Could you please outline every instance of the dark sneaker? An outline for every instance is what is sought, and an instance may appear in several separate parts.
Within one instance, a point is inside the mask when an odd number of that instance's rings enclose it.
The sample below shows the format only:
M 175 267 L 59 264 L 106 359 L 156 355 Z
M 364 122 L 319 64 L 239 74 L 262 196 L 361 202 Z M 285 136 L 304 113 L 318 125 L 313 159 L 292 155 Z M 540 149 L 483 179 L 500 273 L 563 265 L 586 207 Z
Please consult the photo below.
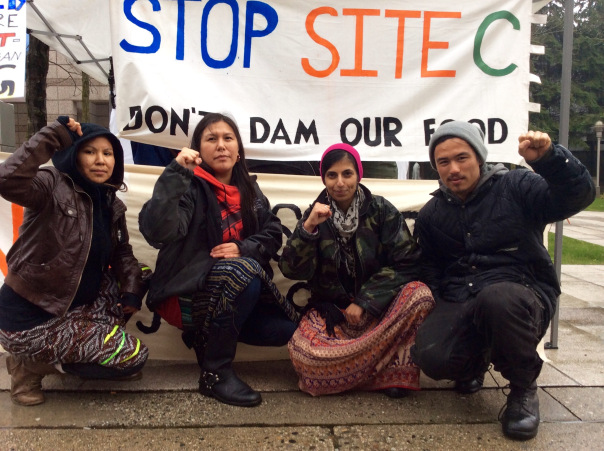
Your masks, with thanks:
M 473 394 L 477 392 L 482 388 L 484 381 L 484 377 L 485 377 L 484 373 L 479 376 L 468 380 L 459 380 L 455 382 L 455 388 L 454 386 L 455 391 L 461 394 Z
M 383 394 L 391 398 L 403 398 L 408 396 L 410 391 L 404 388 L 396 387 L 390 387 L 388 388 L 380 390 Z
M 529 440 L 537 435 L 540 420 L 539 409 L 539 402 L 537 392 L 537 386 L 534 382 L 529 389 L 525 389 L 513 386 L 510 387 L 511 390 L 507 397 L 507 401 L 503 413 L 500 418 L 504 435 L 515 440 Z

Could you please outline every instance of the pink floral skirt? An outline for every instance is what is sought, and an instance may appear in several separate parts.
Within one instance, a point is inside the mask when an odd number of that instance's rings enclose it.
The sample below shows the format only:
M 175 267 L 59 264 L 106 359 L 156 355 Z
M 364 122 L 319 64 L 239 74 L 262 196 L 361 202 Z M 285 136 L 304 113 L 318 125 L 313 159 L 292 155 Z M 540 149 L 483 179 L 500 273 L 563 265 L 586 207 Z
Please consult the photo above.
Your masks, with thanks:
M 288 344 L 289 353 L 294 367 L 299 377 L 299 389 L 314 396 L 337 393 L 352 389 L 363 390 L 379 390 L 392 387 L 419 390 L 419 368 L 413 362 L 410 355 L 410 348 L 414 343 L 417 329 L 434 306 L 434 300 L 428 287 L 420 282 L 411 282 L 404 286 L 393 301 L 381 319 L 376 319 L 368 315 L 364 315 L 365 321 L 353 327 L 345 323 L 335 327 L 335 337 L 326 334 L 325 320 L 313 310 L 306 314 L 301 320 L 298 328 Z

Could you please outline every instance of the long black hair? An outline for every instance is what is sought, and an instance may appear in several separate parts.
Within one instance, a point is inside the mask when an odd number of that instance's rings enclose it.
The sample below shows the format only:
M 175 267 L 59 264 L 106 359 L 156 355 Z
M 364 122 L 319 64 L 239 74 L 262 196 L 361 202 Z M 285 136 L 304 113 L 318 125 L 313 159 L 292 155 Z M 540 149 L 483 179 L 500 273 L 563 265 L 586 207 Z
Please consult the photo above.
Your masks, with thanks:
M 248 237 L 257 232 L 258 228 L 258 220 L 254 208 L 254 204 L 257 197 L 247 167 L 244 148 L 241 136 L 237 125 L 233 119 L 220 113 L 207 113 L 197 125 L 192 135 L 190 147 L 194 150 L 200 151 L 202 134 L 207 127 L 218 122 L 225 122 L 234 132 L 238 145 L 239 159 L 233 167 L 231 178 L 231 183 L 239 190 L 241 202 L 241 210 L 243 226 L 243 233 L 244 237 Z M 201 167 L 214 176 L 214 171 L 203 161 Z

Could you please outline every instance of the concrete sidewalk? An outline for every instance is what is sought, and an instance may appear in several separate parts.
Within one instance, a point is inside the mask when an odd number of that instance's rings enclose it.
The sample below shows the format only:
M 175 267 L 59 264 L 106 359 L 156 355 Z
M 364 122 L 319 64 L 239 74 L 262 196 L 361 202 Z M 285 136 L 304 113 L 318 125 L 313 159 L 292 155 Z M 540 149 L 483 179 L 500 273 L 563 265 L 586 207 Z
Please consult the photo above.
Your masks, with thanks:
M 9 393 L 10 380 L 5 369 L 5 355 L 0 357 L 0 450 L 108 450 L 219 449 L 223 450 L 286 449 L 347 450 L 351 449 L 424 450 L 472 449 L 479 450 L 604 450 L 604 266 L 570 266 L 563 266 L 558 348 L 545 350 L 546 362 L 538 382 L 542 421 L 538 436 L 529 442 L 514 442 L 503 437 L 497 417 L 506 399 L 502 388 L 507 382 L 494 370 L 488 376 L 483 390 L 472 396 L 456 395 L 450 383 L 422 378 L 423 390 L 398 401 L 376 393 L 351 392 L 340 395 L 313 398 L 297 390 L 295 374 L 288 360 L 235 363 L 239 375 L 262 393 L 264 402 L 257 408 L 239 408 L 225 405 L 197 394 L 198 367 L 191 362 L 149 361 L 141 381 L 125 383 L 86 381 L 70 376 L 49 376 L 44 379 L 47 403 L 27 408 L 11 404 Z M 571 219 L 571 224 L 586 221 L 580 232 L 598 244 L 604 241 L 604 214 L 591 215 L 588 211 Z
M 597 245 L 604 246 L 604 212 L 583 211 L 563 222 L 563 235 L 579 240 L 589 242 Z M 550 232 L 555 232 L 555 226 L 552 226 Z

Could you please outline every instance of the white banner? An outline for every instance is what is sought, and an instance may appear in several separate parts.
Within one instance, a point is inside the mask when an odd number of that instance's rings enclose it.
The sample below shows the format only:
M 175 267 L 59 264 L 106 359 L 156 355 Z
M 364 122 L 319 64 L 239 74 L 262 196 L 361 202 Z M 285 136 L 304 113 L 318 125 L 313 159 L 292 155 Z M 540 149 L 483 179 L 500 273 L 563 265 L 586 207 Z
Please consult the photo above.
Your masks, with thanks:
M 363 160 L 427 161 L 427 142 L 440 123 L 449 119 L 468 120 L 478 123 L 485 131 L 490 161 L 518 162 L 517 136 L 528 128 L 531 2 L 526 0 L 469 1 L 375 0 L 321 1 L 151 0 L 147 1 L 111 0 L 112 48 L 117 92 L 117 125 L 123 138 L 174 148 L 190 145 L 188 136 L 205 111 L 229 112 L 238 122 L 250 158 L 276 160 L 318 160 L 324 148 L 336 142 L 347 142 L 358 148 Z
M 25 98 L 25 74 L 26 52 L 26 7 L 25 9 L 26 0 L 0 0 L 0 100 L 11 102 L 23 101 Z

